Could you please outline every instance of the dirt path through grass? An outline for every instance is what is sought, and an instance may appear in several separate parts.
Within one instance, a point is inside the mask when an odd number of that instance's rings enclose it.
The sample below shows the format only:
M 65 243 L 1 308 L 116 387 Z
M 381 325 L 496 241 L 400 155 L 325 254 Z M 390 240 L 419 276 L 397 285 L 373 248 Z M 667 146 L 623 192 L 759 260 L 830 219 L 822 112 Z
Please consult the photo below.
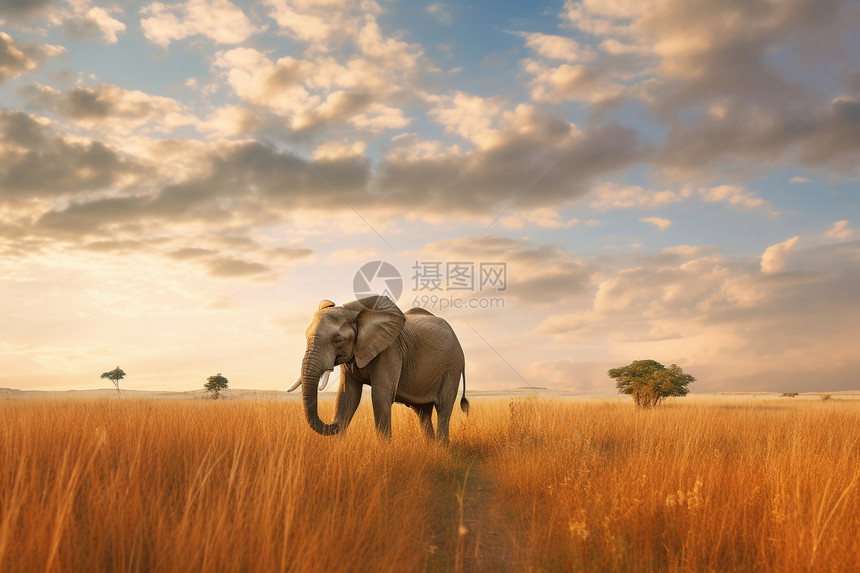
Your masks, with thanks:
M 479 456 L 459 451 L 455 456 L 455 468 L 452 473 L 439 476 L 437 502 L 432 511 L 436 525 L 433 534 L 432 550 L 434 555 L 430 562 L 429 571 L 453 571 L 476 572 L 488 571 L 503 572 L 515 570 L 517 561 L 514 533 L 509 526 L 511 520 L 506 518 L 495 491 L 492 476 Z

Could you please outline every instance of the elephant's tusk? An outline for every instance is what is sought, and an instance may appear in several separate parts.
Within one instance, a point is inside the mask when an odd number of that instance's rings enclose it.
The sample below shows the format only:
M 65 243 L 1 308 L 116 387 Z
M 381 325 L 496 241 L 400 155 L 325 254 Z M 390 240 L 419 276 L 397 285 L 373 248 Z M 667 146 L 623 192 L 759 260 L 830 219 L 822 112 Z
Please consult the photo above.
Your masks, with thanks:
M 323 373 L 323 374 L 320 379 L 318 390 L 321 391 L 327 386 L 329 379 L 330 376 L 333 370 L 328 370 Z
M 291 392 L 297 389 L 301 384 L 301 377 L 299 377 L 299 378 L 292 387 L 289 388 L 288 392 Z

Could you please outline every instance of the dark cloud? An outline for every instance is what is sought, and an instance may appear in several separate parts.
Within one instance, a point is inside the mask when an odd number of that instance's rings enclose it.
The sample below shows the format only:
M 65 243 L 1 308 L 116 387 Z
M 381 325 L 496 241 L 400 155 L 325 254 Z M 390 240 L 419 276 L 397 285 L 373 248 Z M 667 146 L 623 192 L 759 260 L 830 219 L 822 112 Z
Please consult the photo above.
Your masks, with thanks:
M 659 165 L 688 174 L 699 172 L 702 177 L 730 166 L 741 171 L 751 171 L 779 161 L 795 161 L 811 167 L 831 166 L 848 170 L 856 168 L 860 160 L 860 101 L 840 98 L 822 110 L 809 109 L 782 114 L 776 113 L 761 113 L 757 110 L 740 107 L 728 108 L 722 117 L 711 117 L 690 125 L 679 123 L 670 127 L 656 160 Z
M 648 144 L 642 141 L 634 130 L 613 124 L 601 126 L 574 136 L 568 123 L 552 117 L 538 117 L 526 133 L 513 131 L 503 133 L 497 145 L 462 154 L 412 159 L 388 159 L 381 164 L 375 186 L 381 201 L 408 208 L 427 209 L 442 213 L 455 211 L 485 213 L 497 212 L 500 205 L 516 200 L 523 206 L 558 206 L 585 194 L 592 180 L 620 171 L 646 159 L 651 150 Z
M 655 164 L 676 179 L 711 180 L 728 172 L 747 178 L 774 164 L 796 161 L 808 166 L 834 166 L 851 170 L 858 162 L 857 114 L 857 49 L 851 49 L 853 28 L 860 13 L 851 0 L 795 0 L 787 2 L 706 0 L 692 3 L 685 0 L 644 0 L 622 15 L 617 8 L 596 3 L 568 2 L 565 7 L 569 23 L 594 39 L 598 60 L 578 66 L 566 66 L 534 59 L 524 60 L 525 70 L 533 75 L 538 97 L 546 91 L 545 100 L 572 99 L 589 102 L 595 117 L 612 117 L 608 102 L 644 100 L 652 118 L 665 130 Z M 831 71 L 841 73 L 841 83 L 848 92 L 841 98 L 816 80 Z
M 52 0 L 4 0 L 0 5 L 0 15 L 21 16 L 31 16 L 41 12 L 51 5 Z
M 0 84 L 8 79 L 17 77 L 25 73 L 36 69 L 42 65 L 47 58 L 58 55 L 66 50 L 62 47 L 35 43 L 17 42 L 9 35 L 0 30 Z
M 31 116 L 18 111 L 0 110 L 0 141 L 7 146 L 7 150 L 0 150 L 0 202 L 11 202 L 27 198 L 52 198 L 70 196 L 80 192 L 93 192 L 111 187 L 123 176 L 143 172 L 135 162 L 122 157 L 103 143 L 96 141 L 88 141 L 47 132 L 45 128 Z
M 132 223 L 167 226 L 179 223 L 206 223 L 215 225 L 248 224 L 252 225 L 277 222 L 290 216 L 292 211 L 306 208 L 324 210 L 349 208 L 338 198 L 338 194 L 359 203 L 369 176 L 369 167 L 365 159 L 345 159 L 314 162 L 314 169 L 338 191 L 334 192 L 299 159 L 258 143 L 240 143 L 213 150 L 208 158 L 209 170 L 204 176 L 179 183 L 165 185 L 155 194 L 103 198 L 74 202 L 66 207 L 46 214 L 39 219 L 37 226 L 45 230 L 79 234 L 96 233 L 100 230 Z
M 207 263 L 208 273 L 214 277 L 228 278 L 245 277 L 265 275 L 271 272 L 272 269 L 268 266 L 261 263 L 244 261 L 244 260 L 228 258 L 218 258 Z
M 176 127 L 190 124 L 196 121 L 187 111 L 185 106 L 172 99 L 132 90 L 127 90 L 111 84 L 101 84 L 90 87 L 75 87 L 64 92 L 38 84 L 21 87 L 18 93 L 28 100 L 29 106 L 37 110 L 54 112 L 83 127 L 101 129 L 116 132 L 129 131 L 149 123 L 159 130 L 168 131 Z

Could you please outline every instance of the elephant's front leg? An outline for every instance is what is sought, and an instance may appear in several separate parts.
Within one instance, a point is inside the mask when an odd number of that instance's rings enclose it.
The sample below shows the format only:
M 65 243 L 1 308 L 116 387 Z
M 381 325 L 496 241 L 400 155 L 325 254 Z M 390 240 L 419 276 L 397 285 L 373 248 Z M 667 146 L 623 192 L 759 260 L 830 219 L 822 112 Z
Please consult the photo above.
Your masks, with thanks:
M 382 385 L 373 384 L 371 388 L 371 394 L 375 423 L 377 431 L 387 439 L 391 439 L 391 412 L 393 400 L 393 394 L 390 389 Z
M 360 401 L 362 393 L 362 384 L 351 376 L 345 368 L 343 368 L 338 394 L 335 421 L 340 427 L 341 431 L 345 430 L 350 423 L 355 413 Z
M 387 439 L 391 439 L 391 411 L 395 396 L 396 388 L 401 373 L 401 363 L 393 356 L 381 356 L 371 377 L 371 397 L 376 427 L 380 434 Z

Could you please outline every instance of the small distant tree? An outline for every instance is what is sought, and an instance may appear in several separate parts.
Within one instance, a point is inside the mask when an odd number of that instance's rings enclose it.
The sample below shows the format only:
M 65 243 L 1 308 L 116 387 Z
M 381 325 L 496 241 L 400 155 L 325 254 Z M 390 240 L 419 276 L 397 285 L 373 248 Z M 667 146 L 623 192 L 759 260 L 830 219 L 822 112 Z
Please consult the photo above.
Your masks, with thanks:
M 220 391 L 227 389 L 228 383 L 228 379 L 219 373 L 216 375 L 208 377 L 207 382 L 204 384 L 205 392 L 213 394 L 213 399 L 218 399 L 220 395 Z
M 676 363 L 667 368 L 660 363 L 653 360 L 638 360 L 626 366 L 609 370 L 607 375 L 616 380 L 616 386 L 619 392 L 633 396 L 635 404 L 639 407 L 650 407 L 658 405 L 662 400 L 668 397 L 682 397 L 688 394 L 687 384 L 695 381 L 694 377 L 684 372 Z
M 102 373 L 100 377 L 102 379 L 110 379 L 115 386 L 118 393 L 120 389 L 119 385 L 119 381 L 125 377 L 126 374 L 118 365 L 114 370 L 107 372 Z

